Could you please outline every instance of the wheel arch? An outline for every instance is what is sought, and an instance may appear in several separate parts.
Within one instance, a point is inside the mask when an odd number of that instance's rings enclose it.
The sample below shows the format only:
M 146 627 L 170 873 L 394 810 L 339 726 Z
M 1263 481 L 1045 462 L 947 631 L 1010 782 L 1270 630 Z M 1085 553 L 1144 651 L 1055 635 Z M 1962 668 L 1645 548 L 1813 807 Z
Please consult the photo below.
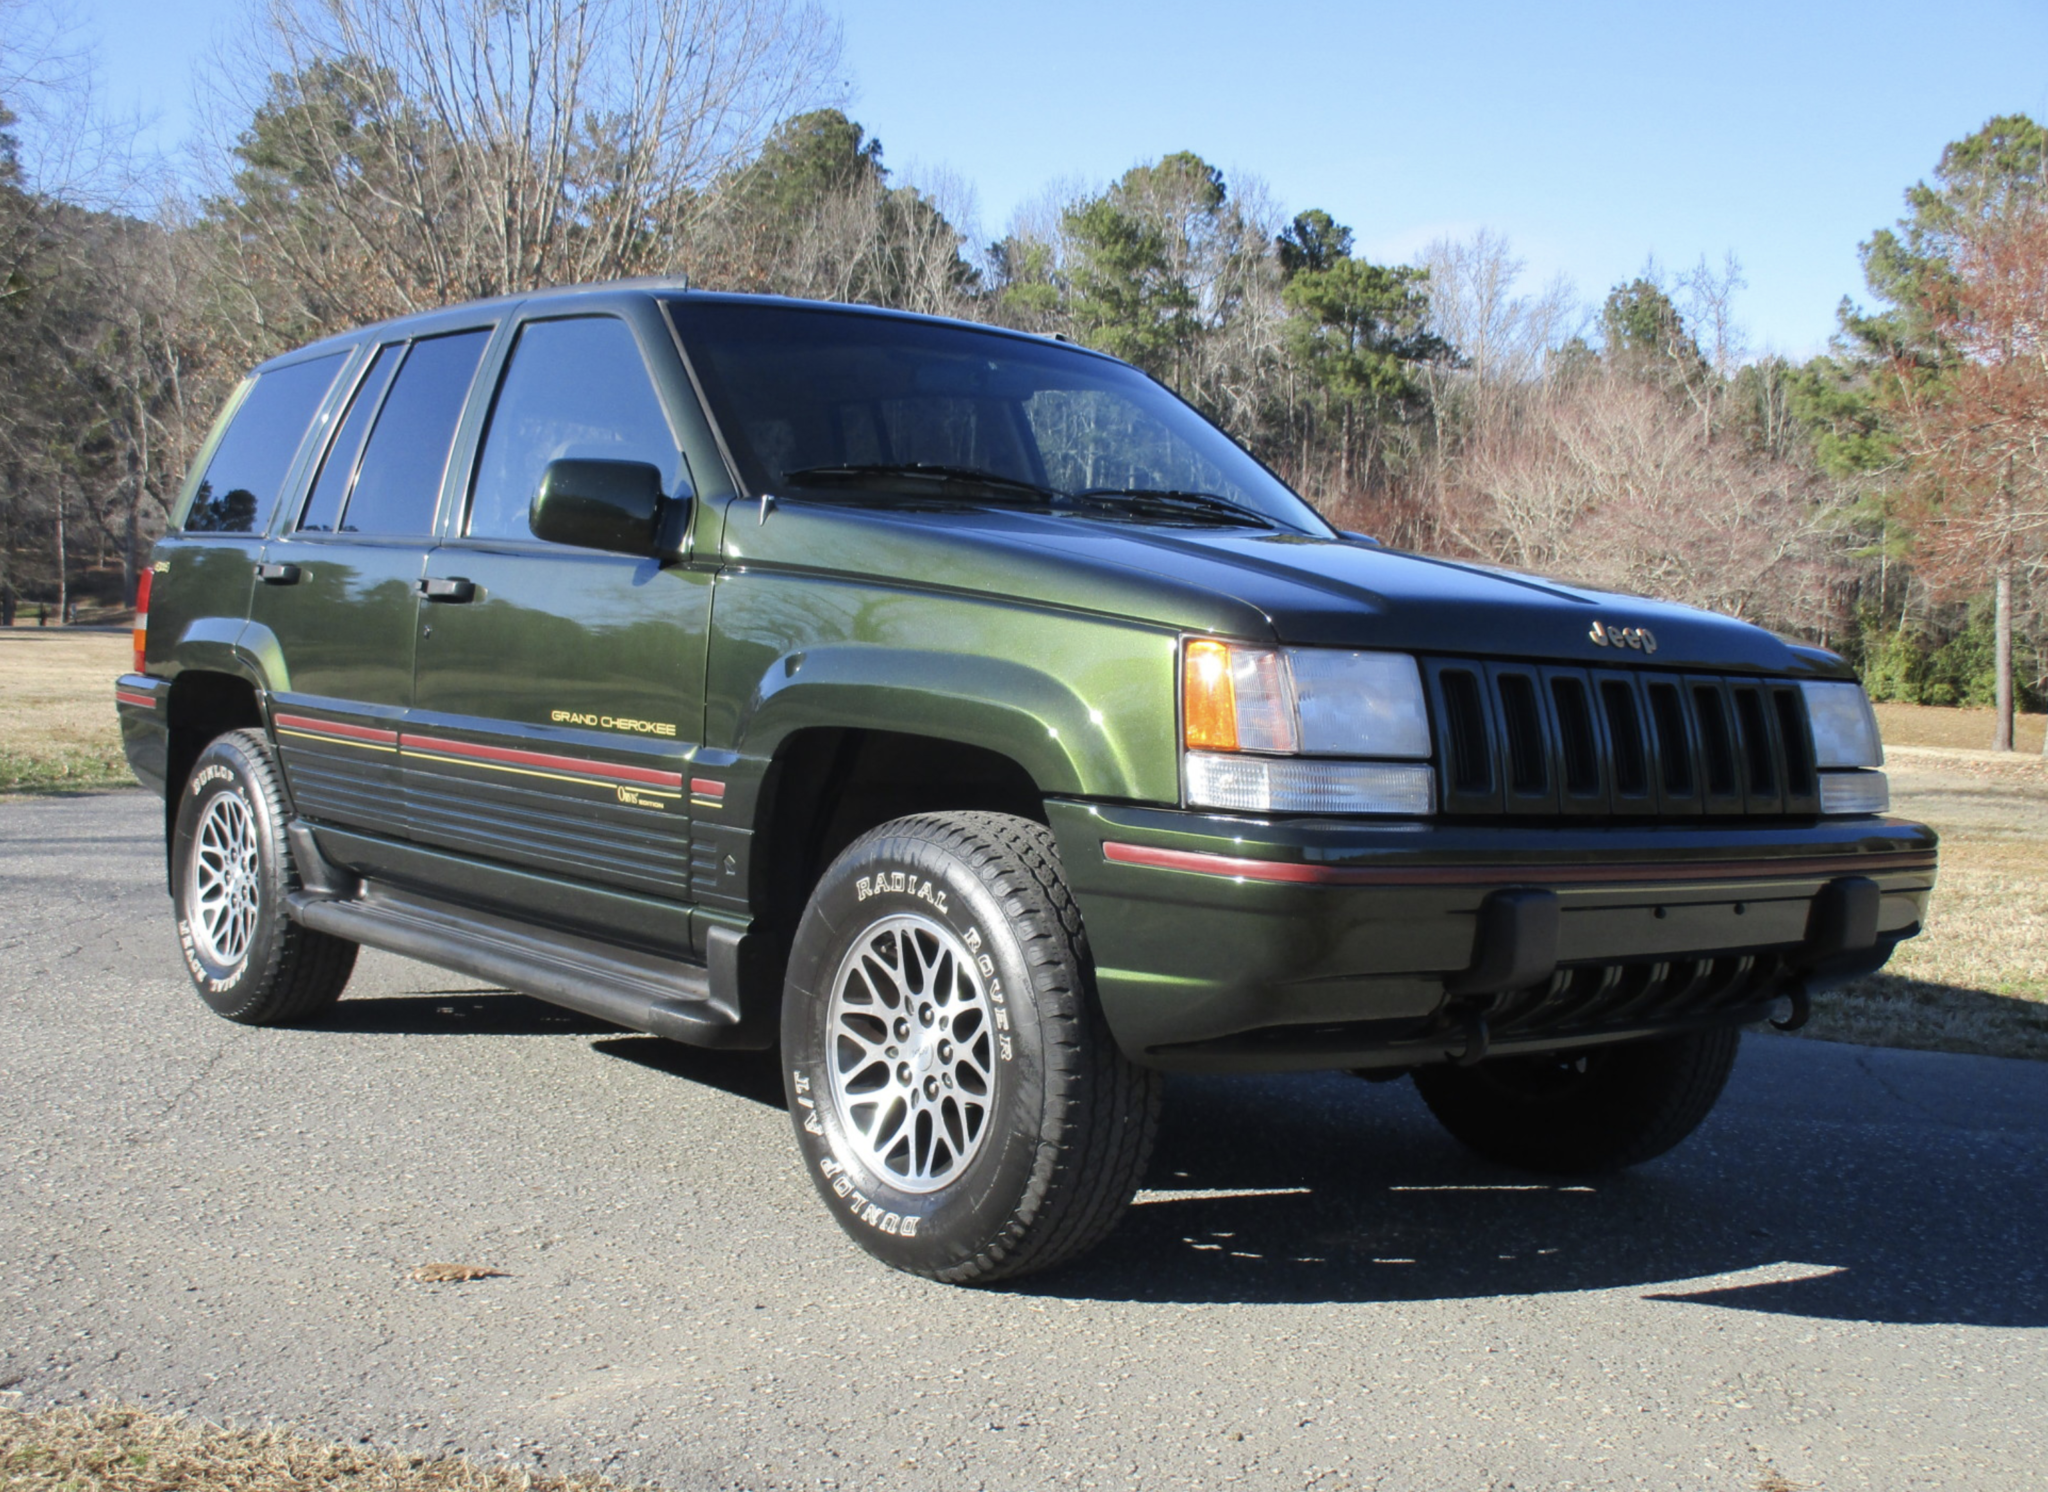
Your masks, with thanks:
M 764 776 L 755 816 L 749 897 L 780 963 L 809 894 L 824 871 L 849 843 L 876 826 L 914 813 L 981 810 L 1005 813 L 1045 824 L 1045 787 L 1015 758 L 978 743 L 939 735 L 834 725 L 805 727 L 782 738 Z
M 165 788 L 165 844 L 171 846 L 183 789 L 197 760 L 208 744 L 219 736 L 236 729 L 264 729 L 266 723 L 262 692 L 245 671 L 226 672 L 207 668 L 185 668 L 172 679 L 165 708 L 167 734 Z

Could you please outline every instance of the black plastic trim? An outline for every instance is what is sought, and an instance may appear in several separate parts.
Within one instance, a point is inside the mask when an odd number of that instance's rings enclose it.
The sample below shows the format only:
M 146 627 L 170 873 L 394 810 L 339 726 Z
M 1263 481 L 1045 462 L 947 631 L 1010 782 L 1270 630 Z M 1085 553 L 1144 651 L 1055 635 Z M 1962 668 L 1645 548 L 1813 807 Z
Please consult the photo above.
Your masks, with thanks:
M 746 939 L 735 933 L 714 941 L 714 961 L 708 968 L 475 911 L 371 882 L 357 898 L 337 899 L 302 892 L 290 898 L 291 915 L 306 927 L 525 991 L 544 1000 L 632 1029 L 698 1046 L 763 1050 L 774 1043 L 773 1011 L 744 1007 L 738 975 Z

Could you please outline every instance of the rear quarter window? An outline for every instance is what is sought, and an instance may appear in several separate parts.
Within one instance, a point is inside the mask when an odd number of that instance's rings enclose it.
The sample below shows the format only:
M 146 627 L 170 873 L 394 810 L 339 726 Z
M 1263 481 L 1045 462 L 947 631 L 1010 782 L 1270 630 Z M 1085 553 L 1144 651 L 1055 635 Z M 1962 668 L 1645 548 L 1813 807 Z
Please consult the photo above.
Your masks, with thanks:
M 244 396 L 209 459 L 181 526 L 186 532 L 253 533 L 265 528 L 296 454 L 321 403 L 345 359 L 345 353 L 334 353 L 260 373 Z
M 335 529 L 370 423 L 379 409 L 386 388 L 405 349 L 403 344 L 389 344 L 380 347 L 352 393 L 336 434 L 317 474 L 297 528 L 311 532 L 330 532 Z

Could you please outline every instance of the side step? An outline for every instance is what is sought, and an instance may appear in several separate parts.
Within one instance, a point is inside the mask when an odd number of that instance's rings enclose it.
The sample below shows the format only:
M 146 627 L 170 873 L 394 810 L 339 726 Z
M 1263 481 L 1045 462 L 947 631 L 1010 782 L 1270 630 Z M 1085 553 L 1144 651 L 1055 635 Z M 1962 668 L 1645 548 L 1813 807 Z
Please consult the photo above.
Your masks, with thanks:
M 743 939 L 722 929 L 714 937 L 711 967 L 667 959 L 572 934 L 556 932 L 366 881 L 359 895 L 343 899 L 303 892 L 290 897 L 290 916 L 309 928 L 508 986 L 600 1020 L 685 1043 L 705 1047 L 762 1049 L 774 1044 L 774 1022 L 769 1013 L 743 1010 L 738 973 Z

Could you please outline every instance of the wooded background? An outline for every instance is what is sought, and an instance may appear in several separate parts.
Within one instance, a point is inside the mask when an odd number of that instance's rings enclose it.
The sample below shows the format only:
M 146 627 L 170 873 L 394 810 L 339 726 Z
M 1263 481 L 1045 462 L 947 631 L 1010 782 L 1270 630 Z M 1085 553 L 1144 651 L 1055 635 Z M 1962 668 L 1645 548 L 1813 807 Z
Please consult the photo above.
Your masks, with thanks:
M 1491 233 L 1432 244 L 1412 265 L 1372 264 L 1327 212 L 1290 209 L 1185 151 L 1137 166 L 1106 186 L 1051 193 L 992 242 L 970 241 L 964 183 L 899 180 L 861 126 L 833 107 L 836 30 L 807 0 L 276 0 L 218 70 L 214 140 L 201 148 L 197 189 L 163 187 L 92 100 L 90 68 L 24 0 L 0 0 L 0 605 L 60 620 L 77 600 L 123 605 L 213 413 L 249 364 L 313 338 L 399 313 L 537 287 L 649 274 L 687 275 L 692 285 L 886 305 L 1066 335 L 1142 366 L 1215 418 L 1336 522 L 1404 548 L 1486 561 L 1722 610 L 1845 653 L 1878 699 L 2001 707 L 2041 708 L 2048 672 L 2048 130 L 2011 115 L 1939 150 L 1897 221 L 1862 244 L 1868 304 L 1845 299 L 1831 351 L 1802 363 L 1751 354 L 1735 315 L 1738 263 L 1644 272 L 1588 305 L 1567 285 L 1530 286 L 1509 242 Z

